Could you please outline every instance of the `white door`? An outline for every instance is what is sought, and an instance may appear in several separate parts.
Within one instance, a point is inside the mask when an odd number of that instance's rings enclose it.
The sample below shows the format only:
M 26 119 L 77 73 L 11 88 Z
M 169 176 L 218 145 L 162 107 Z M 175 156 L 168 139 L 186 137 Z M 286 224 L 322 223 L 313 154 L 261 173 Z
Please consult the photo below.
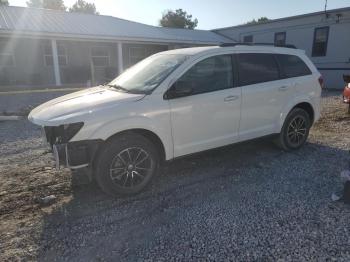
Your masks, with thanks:
M 172 131 L 174 147 L 174 156 L 176 157 L 217 147 L 229 144 L 236 141 L 238 133 L 240 116 L 241 94 L 241 89 L 237 87 L 233 87 L 233 81 L 232 58 L 230 55 L 221 55 L 204 59 L 196 64 L 177 80 L 170 90 L 173 95 L 169 99 L 171 114 Z
M 283 107 L 294 94 L 293 90 L 294 86 L 293 82 L 288 79 L 281 79 L 277 61 L 273 54 L 253 53 L 247 53 L 245 54 L 240 54 L 236 56 L 238 65 L 239 83 L 242 89 L 242 109 L 239 135 L 241 140 L 251 139 L 274 133 L 278 130 L 280 115 Z

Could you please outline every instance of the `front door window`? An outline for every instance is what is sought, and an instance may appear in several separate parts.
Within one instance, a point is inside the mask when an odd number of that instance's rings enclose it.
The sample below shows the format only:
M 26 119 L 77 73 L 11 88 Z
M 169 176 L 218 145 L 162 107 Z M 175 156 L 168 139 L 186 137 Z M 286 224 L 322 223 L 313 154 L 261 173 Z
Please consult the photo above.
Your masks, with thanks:
M 208 58 L 201 61 L 196 64 L 183 75 L 177 82 L 180 83 L 179 86 L 191 87 L 193 91 L 192 94 L 200 94 L 231 88 L 233 87 L 233 77 L 231 55 L 221 55 L 217 56 Z

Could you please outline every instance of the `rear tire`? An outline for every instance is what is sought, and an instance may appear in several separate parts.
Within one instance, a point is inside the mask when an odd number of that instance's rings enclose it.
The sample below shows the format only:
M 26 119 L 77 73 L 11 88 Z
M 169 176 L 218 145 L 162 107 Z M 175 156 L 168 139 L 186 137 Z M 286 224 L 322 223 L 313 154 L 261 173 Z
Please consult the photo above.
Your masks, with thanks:
M 288 151 L 294 150 L 298 149 L 304 145 L 308 137 L 311 126 L 311 122 L 309 114 L 304 110 L 300 108 L 295 108 L 288 114 L 285 120 L 284 124 L 278 137 L 275 142 L 282 149 Z
M 113 196 L 122 195 L 129 195 L 136 194 L 143 190 L 150 182 L 156 173 L 159 165 L 159 155 L 153 143 L 143 136 L 135 133 L 129 133 L 127 134 L 123 134 L 107 142 L 106 144 L 97 157 L 97 160 L 95 166 L 95 172 L 96 180 L 101 189 L 106 193 Z

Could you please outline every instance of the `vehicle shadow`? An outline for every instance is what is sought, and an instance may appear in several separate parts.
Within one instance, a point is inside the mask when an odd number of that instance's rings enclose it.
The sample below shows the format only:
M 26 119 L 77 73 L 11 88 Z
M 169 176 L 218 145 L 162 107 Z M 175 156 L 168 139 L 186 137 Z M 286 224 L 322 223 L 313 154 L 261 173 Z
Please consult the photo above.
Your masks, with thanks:
M 65 260 L 74 261 L 119 261 L 123 260 L 132 261 L 142 258 L 153 260 L 159 258 L 164 253 L 175 255 L 182 252 L 204 234 L 200 225 L 220 216 L 225 220 L 225 229 L 217 224 L 214 236 L 228 230 L 233 230 L 234 225 L 238 223 L 253 230 L 255 225 L 249 223 L 247 217 L 262 217 L 269 216 L 274 220 L 274 214 L 279 214 L 279 224 L 287 223 L 298 208 L 296 205 L 304 205 L 306 212 L 297 219 L 310 219 L 317 212 L 328 212 L 329 206 L 340 205 L 330 201 L 330 194 L 338 185 L 339 172 L 347 167 L 348 153 L 344 150 L 310 142 L 298 152 L 284 152 L 276 148 L 269 139 L 262 139 L 213 150 L 166 163 L 152 183 L 145 191 L 135 196 L 112 198 L 101 192 L 95 183 L 73 187 L 73 196 L 69 201 L 44 217 L 38 257 L 41 261 Z M 218 245 L 224 245 L 226 240 L 216 240 Z M 189 219 L 190 223 L 182 223 Z M 284 214 L 281 219 L 280 211 Z

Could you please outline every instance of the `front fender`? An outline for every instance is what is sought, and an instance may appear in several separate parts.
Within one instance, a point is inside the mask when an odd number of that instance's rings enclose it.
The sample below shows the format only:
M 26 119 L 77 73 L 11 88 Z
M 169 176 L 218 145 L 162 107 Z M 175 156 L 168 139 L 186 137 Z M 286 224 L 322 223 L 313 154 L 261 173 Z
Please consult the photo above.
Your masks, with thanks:
M 88 138 L 92 140 L 97 139 L 107 140 L 107 139 L 116 134 L 125 131 L 135 129 L 144 129 L 153 133 L 158 136 L 163 144 L 166 156 L 166 160 L 173 158 L 173 147 L 171 134 L 170 123 L 164 122 L 162 124 L 158 123 L 158 125 L 151 119 L 141 116 L 136 116 L 132 118 L 119 118 L 95 127 L 89 133 Z M 74 140 L 80 138 L 78 137 L 74 137 Z

